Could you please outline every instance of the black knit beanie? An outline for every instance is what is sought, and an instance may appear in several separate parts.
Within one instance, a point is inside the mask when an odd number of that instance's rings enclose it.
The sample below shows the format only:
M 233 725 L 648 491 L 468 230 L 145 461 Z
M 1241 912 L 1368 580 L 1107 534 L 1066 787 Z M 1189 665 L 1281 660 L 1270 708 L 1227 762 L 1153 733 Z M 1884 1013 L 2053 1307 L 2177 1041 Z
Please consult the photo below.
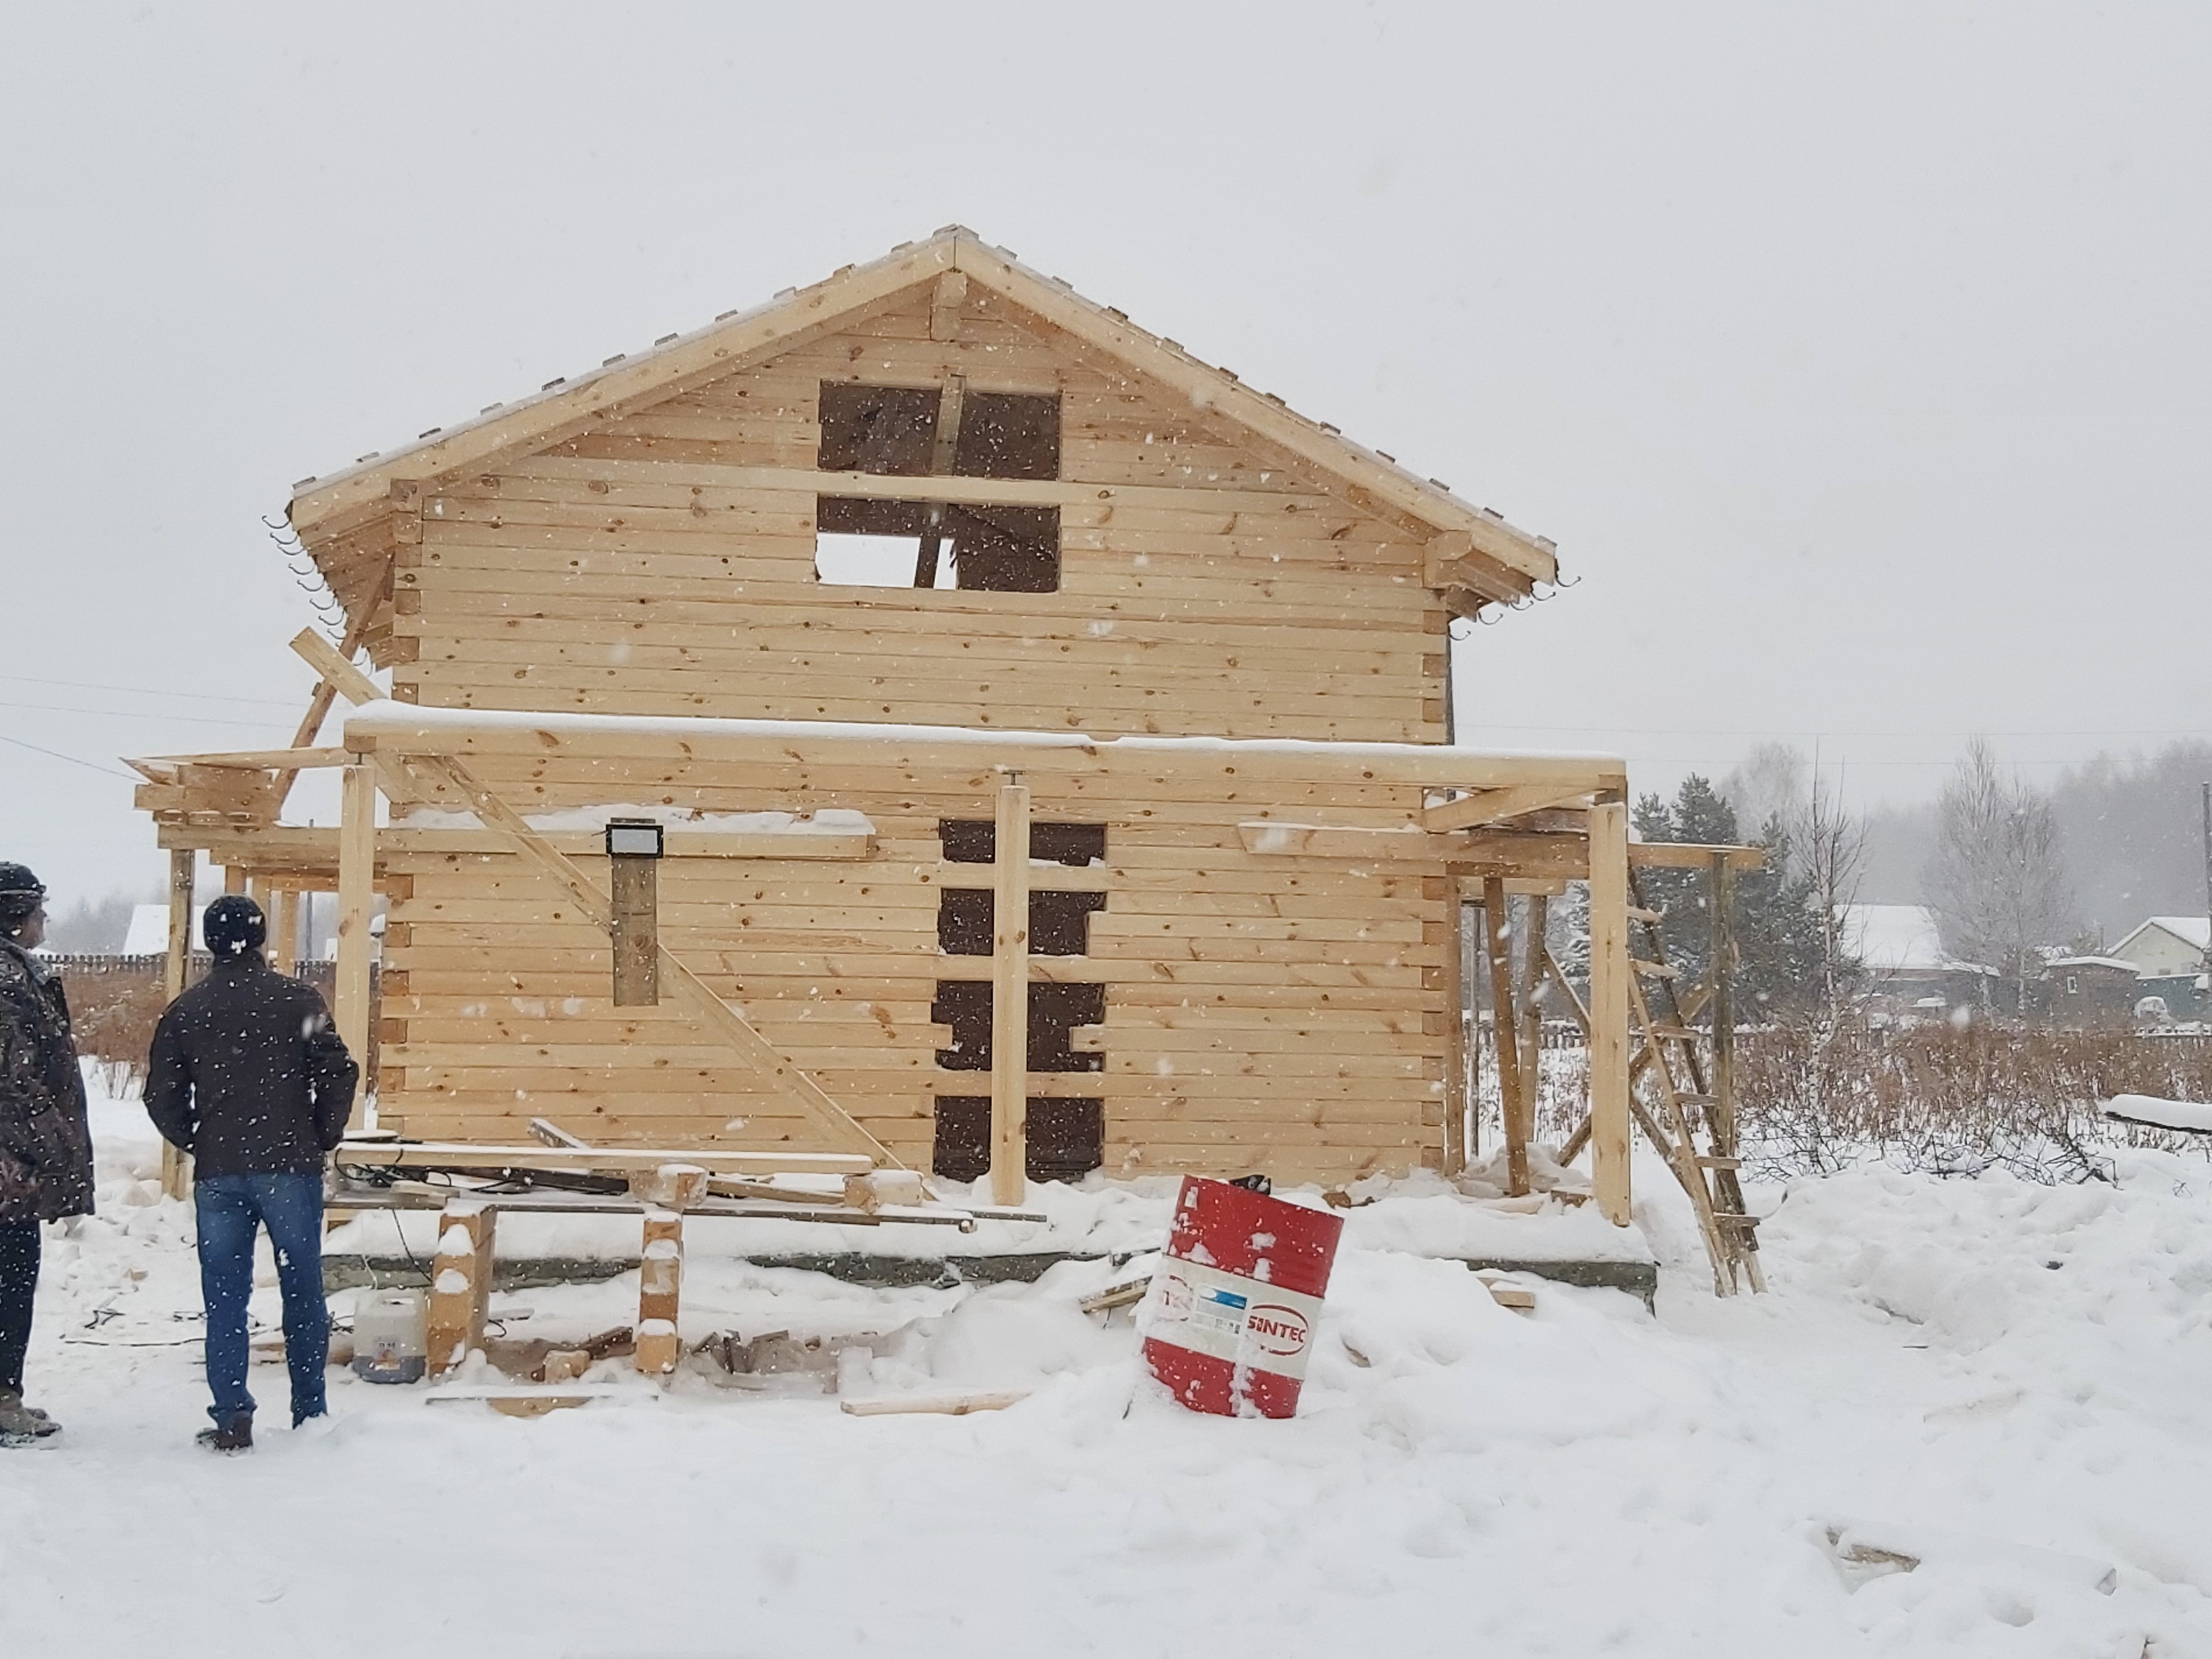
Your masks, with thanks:
M 9 930 L 40 907 L 46 896 L 46 890 L 27 866 L 12 862 L 0 862 L 0 928 Z
M 217 960 L 240 957 L 263 946 L 266 937 L 266 921 L 259 906 L 250 897 L 228 894 L 212 902 L 203 915 L 202 933 L 209 951 Z

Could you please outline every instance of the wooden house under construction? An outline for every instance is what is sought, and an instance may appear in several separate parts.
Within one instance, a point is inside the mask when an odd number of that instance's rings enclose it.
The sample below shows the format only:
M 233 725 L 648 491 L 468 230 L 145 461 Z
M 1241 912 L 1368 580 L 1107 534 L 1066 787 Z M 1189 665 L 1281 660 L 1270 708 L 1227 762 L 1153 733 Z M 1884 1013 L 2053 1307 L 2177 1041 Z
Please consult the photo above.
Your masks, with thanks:
M 1624 765 L 1606 757 L 1495 753 L 1451 744 L 1447 623 L 1554 579 L 1553 548 L 955 228 L 295 489 L 289 518 L 343 610 L 343 642 L 300 641 L 325 678 L 294 750 L 145 762 L 143 796 L 187 882 L 198 851 L 271 895 L 328 888 L 341 896 L 339 1017 L 356 1045 L 368 1031 L 369 914 L 382 896 L 380 1116 L 411 1137 L 510 1142 L 538 1115 L 599 1143 L 846 1150 L 1018 1192 L 1021 1179 L 1192 1171 L 1331 1181 L 1462 1161 L 1468 1114 L 1459 939 L 1467 900 L 1591 884 L 1592 1171 L 1600 1206 L 1626 1219 L 1632 983 Z M 286 828 L 279 810 L 297 769 L 343 766 L 345 817 L 337 830 Z M 332 700 L 352 703 L 337 743 L 315 747 Z M 356 663 L 390 672 L 387 696 Z

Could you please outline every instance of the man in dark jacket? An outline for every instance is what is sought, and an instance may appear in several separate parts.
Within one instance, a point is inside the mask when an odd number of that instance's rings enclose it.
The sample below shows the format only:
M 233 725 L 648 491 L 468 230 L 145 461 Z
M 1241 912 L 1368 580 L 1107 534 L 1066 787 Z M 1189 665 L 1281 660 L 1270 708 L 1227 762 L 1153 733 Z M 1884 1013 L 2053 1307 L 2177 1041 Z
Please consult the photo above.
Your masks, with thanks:
M 245 896 L 225 896 L 207 907 L 202 930 L 213 962 L 210 975 L 177 998 L 160 1018 L 152 1045 L 143 1102 L 157 1129 L 194 1159 L 198 1248 L 206 1315 L 206 1364 L 215 1427 L 200 1434 L 202 1443 L 228 1452 L 250 1448 L 254 1401 L 247 1389 L 247 1314 L 257 1226 L 268 1228 L 281 1288 L 294 1426 L 325 1413 L 329 1324 L 321 1274 L 322 1173 L 325 1158 L 343 1138 L 358 1081 L 358 1067 L 334 1030 L 323 999 L 311 985 L 274 972 L 262 954 L 266 924 L 259 907 Z
M 63 986 L 32 953 L 45 938 L 45 890 L 30 870 L 18 863 L 0 863 L 0 1445 L 16 1446 L 56 1433 L 60 1425 L 21 1398 L 40 1257 L 40 1222 L 91 1212 L 94 1177 L 85 1097 Z

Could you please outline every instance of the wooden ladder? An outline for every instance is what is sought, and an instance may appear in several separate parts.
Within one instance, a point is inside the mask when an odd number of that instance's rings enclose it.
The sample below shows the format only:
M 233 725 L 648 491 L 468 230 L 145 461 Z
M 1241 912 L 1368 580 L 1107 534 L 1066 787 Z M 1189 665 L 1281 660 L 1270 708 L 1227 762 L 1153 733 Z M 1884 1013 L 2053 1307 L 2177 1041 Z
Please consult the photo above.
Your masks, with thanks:
M 1632 957 L 1631 1013 L 1638 1048 L 1631 1064 L 1632 1109 L 1647 1137 L 1661 1152 L 1691 1200 L 1712 1267 L 1717 1295 L 1765 1289 L 1756 1234 L 1757 1218 L 1747 1212 L 1742 1196 L 1733 1092 L 1733 1013 L 1729 977 L 1736 959 L 1729 919 L 1732 872 L 1724 856 L 1716 854 L 1711 866 L 1713 932 L 1711 970 L 1708 981 L 1685 999 L 1674 988 L 1683 969 L 1669 958 L 1662 929 L 1663 913 L 1646 906 L 1635 871 L 1630 872 L 1631 920 L 1641 931 L 1642 954 Z M 1637 1087 L 1647 1075 L 1655 1084 L 1656 1111 Z M 1710 1012 L 1711 1030 L 1701 1032 L 1689 1023 Z M 1710 1069 L 1700 1052 L 1701 1042 L 1712 1048 Z M 1648 997 L 1643 985 L 1648 978 L 1657 988 Z

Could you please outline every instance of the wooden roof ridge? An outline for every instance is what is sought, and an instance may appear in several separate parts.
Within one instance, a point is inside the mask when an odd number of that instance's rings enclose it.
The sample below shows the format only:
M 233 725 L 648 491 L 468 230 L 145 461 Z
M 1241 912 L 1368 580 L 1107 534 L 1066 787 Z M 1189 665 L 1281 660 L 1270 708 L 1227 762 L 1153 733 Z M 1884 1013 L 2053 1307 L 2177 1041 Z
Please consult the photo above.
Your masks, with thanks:
M 349 468 L 295 483 L 287 516 L 310 548 L 370 522 L 434 482 L 548 446 L 598 423 L 647 406 L 896 303 L 919 286 L 954 270 L 1141 374 L 1164 384 L 1364 494 L 1377 507 L 1433 527 L 1432 559 L 1446 582 L 1455 566 L 1470 572 L 1468 586 L 1520 591 L 1558 578 L 1554 545 L 1457 496 L 1438 481 L 1424 477 L 1215 367 L 980 239 L 973 230 L 954 224 L 869 263 L 845 266 L 811 287 L 785 291 L 755 308 L 724 313 L 705 327 L 663 337 L 645 351 L 619 356 L 448 428 L 433 428 L 399 449 L 364 457 Z

